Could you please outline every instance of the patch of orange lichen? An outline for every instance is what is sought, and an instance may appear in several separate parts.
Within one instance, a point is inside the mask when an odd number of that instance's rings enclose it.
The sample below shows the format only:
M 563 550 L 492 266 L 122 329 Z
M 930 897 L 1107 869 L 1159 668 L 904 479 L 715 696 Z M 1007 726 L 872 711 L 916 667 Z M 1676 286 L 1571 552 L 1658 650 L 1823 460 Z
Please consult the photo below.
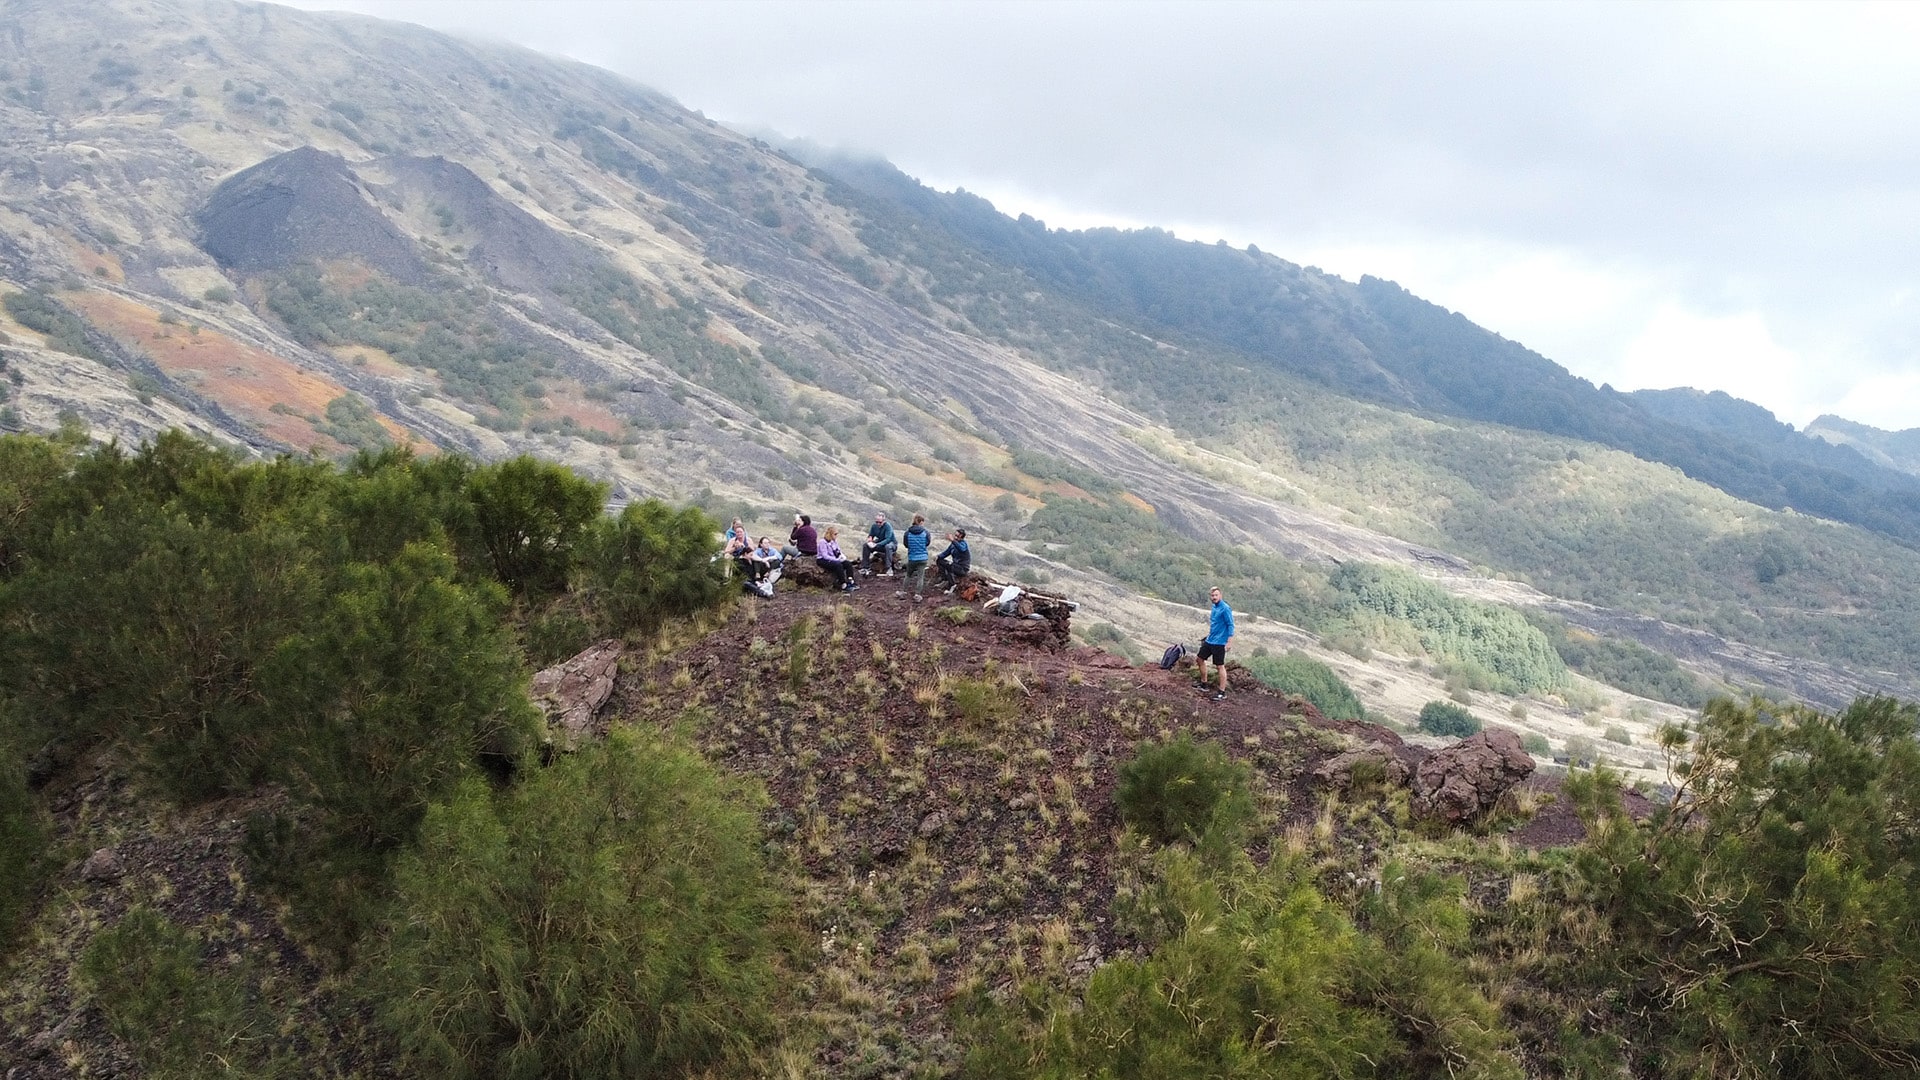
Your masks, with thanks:
M 583 428 L 589 428 L 617 437 L 625 431 L 625 424 L 603 405 L 585 398 L 572 388 L 559 388 L 549 385 L 548 407 L 541 410 L 541 415 L 555 417 L 570 417 Z
M 63 242 L 69 262 L 77 271 L 87 276 L 101 276 L 96 273 L 96 268 L 106 269 L 105 279 L 117 282 L 125 282 L 124 269 L 118 257 L 110 252 L 97 251 L 77 238 L 66 235 Z
M 64 297 L 98 327 L 147 355 L 162 371 L 209 398 L 277 441 L 296 448 L 338 452 L 348 448 L 320 432 L 307 417 L 323 417 L 328 403 L 350 391 L 338 383 L 301 368 L 284 359 L 203 327 L 195 334 L 187 324 L 162 322 L 157 310 L 108 293 L 85 292 Z M 383 416 L 377 419 L 397 442 L 412 443 L 418 440 L 406 428 Z M 274 411 L 274 405 L 283 405 L 287 411 Z
M 1126 503 L 1134 508 L 1149 514 L 1156 514 L 1157 512 L 1154 506 L 1131 492 L 1123 492 L 1121 497 Z
M 343 362 L 363 367 L 369 371 L 384 377 L 412 380 L 431 379 L 431 374 L 406 366 L 384 350 L 370 346 L 354 344 L 327 347 L 327 351 Z
M 1000 487 L 977 483 L 958 470 L 942 470 L 929 474 L 919 466 L 870 452 L 864 452 L 861 457 L 864 463 L 893 479 L 920 484 L 935 482 L 965 492 L 969 500 L 983 506 L 1008 491 Z M 1022 492 L 1012 492 L 1023 508 L 1038 507 L 1040 501 Z M 1068 486 L 1064 490 L 1075 491 L 1079 489 Z

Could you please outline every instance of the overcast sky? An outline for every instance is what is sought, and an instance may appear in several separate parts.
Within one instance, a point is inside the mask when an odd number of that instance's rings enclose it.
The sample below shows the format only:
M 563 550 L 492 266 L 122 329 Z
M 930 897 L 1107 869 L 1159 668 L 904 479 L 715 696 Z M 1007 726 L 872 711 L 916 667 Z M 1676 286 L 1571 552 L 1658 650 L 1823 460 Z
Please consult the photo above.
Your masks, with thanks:
M 1623 389 L 1691 385 L 1746 397 L 1799 426 L 1825 411 L 1886 428 L 1920 427 L 1920 5 L 1544 4 L 627 3 L 605 0 L 299 0 L 299 6 L 351 10 L 510 41 L 617 70 L 721 121 L 880 154 L 936 188 L 962 187 L 1056 226 L 1158 225 L 1195 239 L 1246 244 L 1356 280 L 1363 273 L 1389 278 L 1588 377 Z

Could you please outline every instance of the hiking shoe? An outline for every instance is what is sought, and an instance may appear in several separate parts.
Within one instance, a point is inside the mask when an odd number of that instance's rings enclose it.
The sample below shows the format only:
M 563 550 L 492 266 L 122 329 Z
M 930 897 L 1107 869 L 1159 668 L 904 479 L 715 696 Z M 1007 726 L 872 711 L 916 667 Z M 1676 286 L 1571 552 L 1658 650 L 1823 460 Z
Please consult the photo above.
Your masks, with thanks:
M 1226 700 L 1227 694 L 1223 691 L 1212 694 L 1211 701 L 1220 702 Z
M 908 594 L 904 591 L 896 591 L 893 597 L 903 599 L 907 597 Z

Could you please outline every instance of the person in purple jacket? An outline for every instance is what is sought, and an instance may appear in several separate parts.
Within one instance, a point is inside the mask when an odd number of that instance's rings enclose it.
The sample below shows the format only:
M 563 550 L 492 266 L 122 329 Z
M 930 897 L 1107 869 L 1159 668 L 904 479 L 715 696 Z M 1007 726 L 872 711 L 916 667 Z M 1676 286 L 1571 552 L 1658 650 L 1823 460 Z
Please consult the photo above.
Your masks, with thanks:
M 790 534 L 790 544 L 782 549 L 782 553 L 786 558 L 813 557 L 817 555 L 818 537 L 809 515 L 797 514 L 794 518 L 794 524 Z
M 815 557 L 818 565 L 829 574 L 834 589 L 845 592 L 857 591 L 858 587 L 853 580 L 853 564 L 846 559 L 838 544 L 838 526 L 829 526 L 819 540 Z

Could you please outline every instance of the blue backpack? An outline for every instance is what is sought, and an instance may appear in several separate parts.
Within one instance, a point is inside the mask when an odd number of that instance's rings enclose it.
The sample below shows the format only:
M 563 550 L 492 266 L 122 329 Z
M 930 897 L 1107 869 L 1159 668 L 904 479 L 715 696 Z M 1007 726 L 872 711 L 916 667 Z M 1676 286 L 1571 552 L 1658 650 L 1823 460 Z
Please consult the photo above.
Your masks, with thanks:
M 1183 644 L 1176 643 L 1168 647 L 1164 652 L 1160 662 L 1161 670 L 1172 670 L 1188 652 Z

